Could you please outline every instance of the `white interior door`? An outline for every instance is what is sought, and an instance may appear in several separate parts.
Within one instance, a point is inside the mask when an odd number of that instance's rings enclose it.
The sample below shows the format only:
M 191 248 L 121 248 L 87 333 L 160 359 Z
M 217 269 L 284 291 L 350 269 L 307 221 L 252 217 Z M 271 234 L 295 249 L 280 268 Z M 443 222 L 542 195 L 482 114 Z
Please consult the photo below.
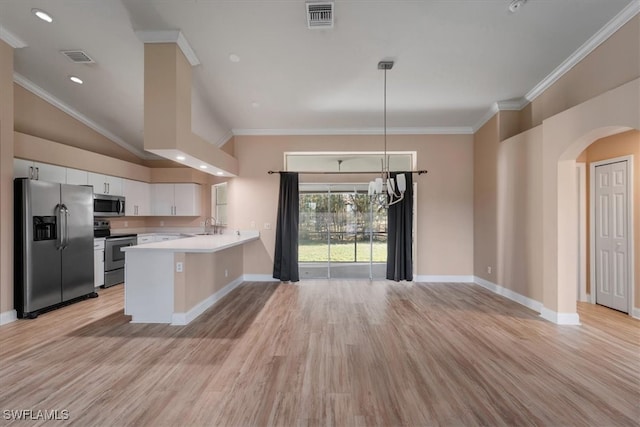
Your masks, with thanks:
M 628 312 L 629 290 L 629 245 L 628 214 L 628 168 L 627 161 L 595 166 L 595 231 L 595 257 L 596 303 L 624 312 Z

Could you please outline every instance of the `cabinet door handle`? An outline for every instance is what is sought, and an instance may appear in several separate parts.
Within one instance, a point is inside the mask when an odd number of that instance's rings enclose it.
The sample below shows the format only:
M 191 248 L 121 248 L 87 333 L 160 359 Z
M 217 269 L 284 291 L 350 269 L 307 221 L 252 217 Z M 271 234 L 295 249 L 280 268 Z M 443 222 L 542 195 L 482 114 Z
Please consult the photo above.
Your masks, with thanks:
M 107 193 L 110 194 L 110 183 L 107 183 Z
M 34 179 L 34 170 L 33 166 L 30 166 L 29 169 L 28 178 L 30 179 Z
M 37 167 L 35 168 L 36 172 L 36 180 L 39 180 L 39 167 Z

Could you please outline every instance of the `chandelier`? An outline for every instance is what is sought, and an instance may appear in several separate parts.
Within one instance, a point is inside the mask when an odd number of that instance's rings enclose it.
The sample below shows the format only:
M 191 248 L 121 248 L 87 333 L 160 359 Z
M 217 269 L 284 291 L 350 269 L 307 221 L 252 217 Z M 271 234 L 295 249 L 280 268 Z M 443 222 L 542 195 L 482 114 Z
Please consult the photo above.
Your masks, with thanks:
M 384 150 L 383 157 L 381 161 L 381 176 L 370 182 L 368 189 L 368 194 L 372 203 L 376 203 L 385 208 L 400 202 L 404 199 L 406 188 L 406 180 L 404 174 L 398 174 L 395 179 L 391 177 L 391 173 L 389 167 L 389 158 L 387 155 L 387 91 L 387 70 L 393 69 L 394 61 L 380 61 L 377 68 L 384 71 Z

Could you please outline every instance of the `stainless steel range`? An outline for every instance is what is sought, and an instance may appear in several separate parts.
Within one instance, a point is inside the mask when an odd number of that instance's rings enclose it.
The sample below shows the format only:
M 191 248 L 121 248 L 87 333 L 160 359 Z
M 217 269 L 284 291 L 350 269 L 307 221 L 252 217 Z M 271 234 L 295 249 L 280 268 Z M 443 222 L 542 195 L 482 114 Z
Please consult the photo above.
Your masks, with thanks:
M 124 282 L 124 277 L 125 255 L 120 249 L 127 246 L 132 246 L 137 244 L 137 234 L 111 234 L 110 225 L 108 221 L 104 220 L 96 220 L 94 223 L 94 237 L 105 237 L 105 264 L 104 283 L 103 287 L 107 288 Z

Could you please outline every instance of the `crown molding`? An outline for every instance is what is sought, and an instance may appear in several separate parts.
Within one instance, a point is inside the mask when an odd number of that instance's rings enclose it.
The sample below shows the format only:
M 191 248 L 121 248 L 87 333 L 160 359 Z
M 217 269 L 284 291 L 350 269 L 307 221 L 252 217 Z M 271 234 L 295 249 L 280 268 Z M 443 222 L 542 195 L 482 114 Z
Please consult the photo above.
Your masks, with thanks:
M 0 24 L 0 40 L 2 40 L 10 46 L 15 49 L 27 47 L 28 45 L 21 39 L 12 32 L 7 29 Z
M 522 97 L 522 98 L 504 101 L 499 101 L 496 103 L 499 111 L 519 111 L 523 109 L 529 102 L 526 98 Z
M 105 128 L 90 119 L 86 116 L 69 106 L 22 75 L 14 72 L 13 77 L 14 82 L 46 101 L 87 126 L 110 140 L 125 149 L 143 159 L 154 159 L 157 158 L 129 144 Z
M 292 136 L 315 135 L 380 135 L 384 134 L 384 128 L 329 128 L 327 129 L 233 129 L 232 131 L 234 136 Z M 431 127 L 415 128 L 411 127 L 405 128 L 387 128 L 387 135 L 440 135 L 463 134 L 472 134 L 474 130 L 470 127 Z
M 496 114 L 500 111 L 499 107 L 497 102 L 494 102 L 489 108 L 486 112 L 476 124 L 472 127 L 473 131 L 474 134 Z
M 232 137 L 233 139 L 234 133 L 230 130 L 222 136 L 215 144 L 218 148 L 223 147 L 221 146 L 225 145 Z
M 530 102 L 535 99 L 566 73 L 582 60 L 636 15 L 640 12 L 640 0 L 634 0 L 579 48 L 546 77 L 524 96 Z
M 196 54 L 183 34 L 180 30 L 168 30 L 164 31 L 136 31 L 135 33 L 139 39 L 144 43 L 176 43 L 180 48 L 187 59 L 192 66 L 200 65 L 200 62 Z

